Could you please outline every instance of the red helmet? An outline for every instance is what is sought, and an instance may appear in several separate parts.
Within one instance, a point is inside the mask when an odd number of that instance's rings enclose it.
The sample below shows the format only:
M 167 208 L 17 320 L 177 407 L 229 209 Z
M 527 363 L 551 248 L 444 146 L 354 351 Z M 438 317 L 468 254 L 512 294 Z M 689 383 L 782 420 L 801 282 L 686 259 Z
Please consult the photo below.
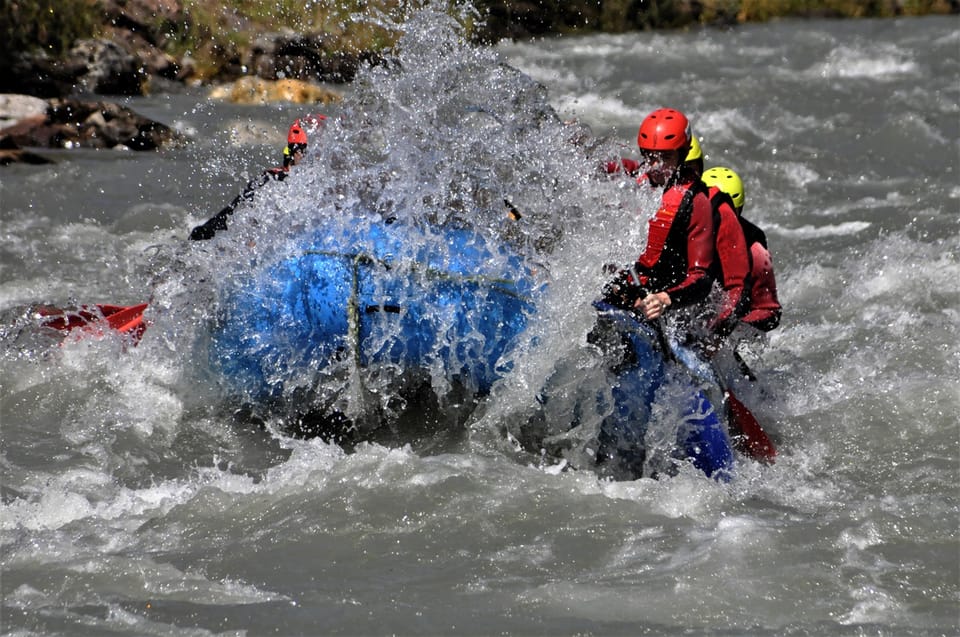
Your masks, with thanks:
M 684 114 L 674 109 L 663 108 L 654 111 L 645 118 L 640 127 L 638 134 L 638 145 L 641 150 L 658 151 L 669 151 L 689 148 L 691 137 L 689 122 Z
M 290 128 L 288 134 L 288 145 L 301 144 L 305 147 L 307 144 L 307 136 L 303 126 L 302 126 L 300 121 L 298 118 Z

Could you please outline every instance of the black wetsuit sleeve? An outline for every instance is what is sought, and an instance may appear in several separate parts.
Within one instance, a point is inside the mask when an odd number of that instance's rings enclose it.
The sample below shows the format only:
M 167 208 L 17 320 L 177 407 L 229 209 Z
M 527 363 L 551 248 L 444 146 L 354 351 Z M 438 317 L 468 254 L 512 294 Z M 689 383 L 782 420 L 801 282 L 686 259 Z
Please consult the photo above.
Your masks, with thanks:
M 216 233 L 227 229 L 227 219 L 237 208 L 243 202 L 252 200 L 257 190 L 274 178 L 267 170 L 258 180 L 251 180 L 241 194 L 236 197 L 225 207 L 204 223 L 192 229 L 189 239 L 193 241 L 200 241 L 212 239 Z
M 217 232 L 227 229 L 227 217 L 233 213 L 242 198 L 238 197 L 232 202 L 208 220 L 202 224 L 193 228 L 189 237 L 190 241 L 202 241 L 211 239 L 215 236 Z

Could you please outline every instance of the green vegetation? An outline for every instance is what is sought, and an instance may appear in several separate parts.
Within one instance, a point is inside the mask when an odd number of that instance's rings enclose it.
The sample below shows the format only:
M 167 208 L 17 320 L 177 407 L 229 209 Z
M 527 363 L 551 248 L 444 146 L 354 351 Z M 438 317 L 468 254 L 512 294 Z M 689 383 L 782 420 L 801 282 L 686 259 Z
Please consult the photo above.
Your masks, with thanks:
M 922 15 L 934 13 L 949 13 L 957 9 L 956 3 L 949 0 L 702 0 L 703 9 L 699 17 L 699 22 L 708 23 L 716 21 L 729 21 L 743 22 L 766 21 L 774 18 L 787 16 L 862 17 L 891 17 L 899 15 Z
M 175 55 L 190 53 L 198 65 L 198 72 L 201 77 L 211 75 L 238 56 L 238 52 L 251 44 L 258 34 L 287 30 L 307 34 L 322 34 L 326 50 L 332 53 L 357 54 L 384 50 L 395 44 L 398 34 L 383 23 L 402 22 L 404 9 L 421 3 L 396 0 L 236 0 L 221 3 L 208 0 L 183 0 L 183 21 L 171 29 L 167 51 Z M 385 20 L 373 19 L 382 16 Z
M 430 0 L 179 0 L 180 11 L 153 19 L 153 24 L 141 25 L 151 32 L 148 39 L 176 58 L 189 53 L 200 79 L 209 79 L 240 59 L 259 34 L 285 30 L 318 36 L 329 55 L 359 55 L 381 51 L 395 43 L 398 33 L 389 24 L 402 22 L 405 13 Z M 472 30 L 471 37 L 495 41 L 503 37 L 526 37 L 532 35 L 597 31 L 618 32 L 642 29 L 683 27 L 692 24 L 730 24 L 791 16 L 879 17 L 959 12 L 960 0 L 491 0 L 475 0 L 474 4 L 485 17 L 482 30 Z M 77 39 L 100 35 L 108 38 L 117 26 L 115 17 L 127 4 L 122 0 L 0 0 L 0 66 L 9 64 L 19 52 L 40 50 L 59 58 Z M 440 0 L 452 8 L 461 4 L 456 0 Z
M 87 38 L 97 34 L 103 21 L 98 0 L 0 0 L 0 64 L 8 64 L 16 53 L 26 50 L 33 51 L 39 49 L 56 58 L 66 52 L 77 39 Z

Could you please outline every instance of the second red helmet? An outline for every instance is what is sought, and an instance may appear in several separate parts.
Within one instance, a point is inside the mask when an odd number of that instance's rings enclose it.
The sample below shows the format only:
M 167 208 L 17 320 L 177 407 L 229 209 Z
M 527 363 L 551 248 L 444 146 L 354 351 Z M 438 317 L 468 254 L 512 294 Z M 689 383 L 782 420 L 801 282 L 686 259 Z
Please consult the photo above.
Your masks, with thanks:
M 667 108 L 662 108 L 652 112 L 643 120 L 638 133 L 638 145 L 640 149 L 652 151 L 668 151 L 689 148 L 691 136 L 689 121 L 685 115 L 679 111 Z
M 306 146 L 307 142 L 307 136 L 303 126 L 301 124 L 299 118 L 290 128 L 288 134 L 288 145 L 299 144 Z

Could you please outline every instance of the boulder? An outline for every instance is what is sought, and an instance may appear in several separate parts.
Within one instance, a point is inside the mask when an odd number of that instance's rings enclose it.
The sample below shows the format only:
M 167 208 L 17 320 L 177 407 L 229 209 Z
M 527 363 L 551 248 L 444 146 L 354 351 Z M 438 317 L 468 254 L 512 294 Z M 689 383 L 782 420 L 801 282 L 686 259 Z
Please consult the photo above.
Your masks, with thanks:
M 7 65 L 0 64 L 0 92 L 27 94 L 42 98 L 48 98 L 68 95 L 73 89 L 78 77 L 85 72 L 85 67 L 68 60 L 56 59 L 41 50 L 23 51 L 14 55 Z
M 63 97 L 82 91 L 101 94 L 126 95 L 142 95 L 146 92 L 148 78 L 145 65 L 122 45 L 106 39 L 84 39 L 76 42 L 70 51 L 61 58 L 52 58 L 42 51 L 25 51 L 15 56 L 0 74 L 0 91 L 15 91 L 44 98 Z
M 98 101 L 97 102 L 55 98 L 47 102 L 48 108 L 44 114 L 22 118 L 15 124 L 0 130 L 0 136 L 5 136 L 18 146 L 57 148 L 108 148 L 123 147 L 135 150 L 149 150 L 185 142 L 183 136 L 165 125 L 140 115 L 130 109 L 113 103 Z
M 156 46 L 162 46 L 174 31 L 170 28 L 181 22 L 184 18 L 183 6 L 179 0 L 100 0 L 103 13 L 111 25 L 119 29 L 123 29 L 139 33 L 145 41 Z
M 180 31 L 186 17 L 180 0 L 98 0 L 98 13 L 104 20 L 100 30 L 102 38 L 77 40 L 69 50 L 55 56 L 39 47 L 11 53 L 10 59 L 0 66 L 0 92 L 19 92 L 46 98 L 69 96 L 81 91 L 110 95 L 140 95 L 155 87 L 169 88 L 171 81 L 184 81 L 192 71 L 163 50 L 164 46 Z M 147 83 L 151 76 L 165 81 Z
M 225 100 L 240 104 L 262 104 L 272 102 L 284 101 L 300 104 L 311 104 L 318 103 L 327 104 L 341 100 L 343 95 L 318 85 L 300 80 L 284 79 L 273 81 L 251 76 L 246 76 L 234 82 L 214 88 L 210 93 L 210 98 Z
M 31 117 L 45 116 L 48 108 L 48 102 L 43 99 L 27 95 L 15 94 L 0 94 L 0 129 L 10 126 L 21 120 Z
M 313 78 L 320 81 L 339 83 L 352 81 L 361 65 L 368 62 L 377 63 L 382 61 L 380 54 L 369 51 L 354 51 L 349 42 L 341 42 L 326 34 L 301 34 L 289 31 L 258 34 L 241 56 L 242 66 L 255 75 L 268 79 L 297 78 Z
M 169 80 L 183 80 L 191 71 L 173 57 L 162 50 L 179 29 L 185 18 L 182 3 L 178 0 L 101 0 L 104 14 L 109 22 L 108 34 L 111 40 L 122 45 L 124 49 L 136 57 L 143 72 L 149 76 L 156 76 Z
M 86 71 L 77 78 L 77 88 L 88 93 L 115 95 L 144 95 L 147 76 L 139 59 L 115 42 L 101 39 L 85 39 L 77 41 L 69 53 L 69 57 L 75 63 L 83 65 Z

